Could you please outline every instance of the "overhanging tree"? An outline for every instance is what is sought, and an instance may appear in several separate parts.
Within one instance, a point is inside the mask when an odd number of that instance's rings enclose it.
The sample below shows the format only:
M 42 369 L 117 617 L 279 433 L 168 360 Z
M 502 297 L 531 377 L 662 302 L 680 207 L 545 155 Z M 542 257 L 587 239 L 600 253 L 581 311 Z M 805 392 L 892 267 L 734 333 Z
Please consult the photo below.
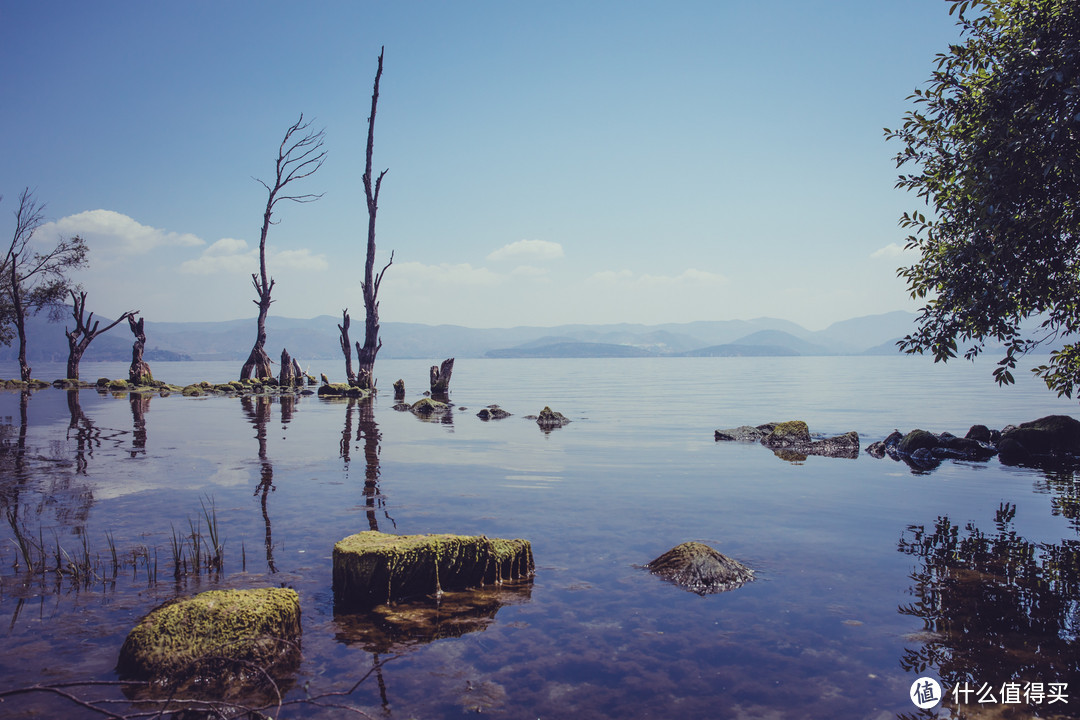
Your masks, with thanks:
M 81 237 L 62 238 L 52 247 L 38 253 L 31 243 L 34 234 L 44 221 L 44 206 L 34 198 L 28 187 L 20 195 L 18 208 L 15 212 L 16 224 L 12 239 L 0 264 L 0 343 L 9 344 L 14 336 L 18 337 L 20 374 L 22 381 L 31 380 L 31 369 L 27 360 L 26 318 L 47 307 L 57 320 L 63 310 L 63 301 L 72 286 L 68 272 L 86 266 L 87 247 Z
M 266 262 L 266 243 L 269 227 L 275 223 L 272 219 L 274 209 L 278 202 L 285 200 L 301 203 L 312 202 L 322 197 L 322 194 L 285 195 L 285 188 L 291 183 L 313 175 L 323 164 L 327 153 L 323 150 L 324 132 L 312 130 L 301 114 L 299 120 L 288 129 L 279 147 L 273 186 L 257 179 L 269 193 L 264 213 L 259 246 L 259 273 L 252 273 L 252 282 L 258 297 L 253 301 L 259 308 L 256 339 L 248 358 L 241 370 L 240 379 L 263 378 L 274 376 L 271 361 L 265 349 L 266 335 L 265 325 L 270 305 L 274 280 L 268 276 Z
M 886 136 L 904 144 L 896 158 L 898 167 L 914 167 L 913 173 L 900 175 L 897 186 L 916 193 L 930 207 L 924 212 L 904 213 L 899 224 L 912 231 L 906 246 L 921 253 L 918 262 L 899 271 L 914 298 L 925 300 L 915 331 L 898 344 L 907 353 L 932 353 L 936 361 L 946 361 L 961 352 L 972 360 L 992 342 L 1005 348 L 993 375 L 999 384 L 1012 383 L 1018 359 L 1039 345 L 1056 340 L 1067 341 L 1033 372 L 1058 394 L 1072 397 L 1080 378 L 1080 238 L 1080 3 L 1070 0 L 947 0 L 962 32 L 962 41 L 938 56 L 929 84 L 910 96 L 917 107 L 906 114 L 899 130 L 886 130 Z

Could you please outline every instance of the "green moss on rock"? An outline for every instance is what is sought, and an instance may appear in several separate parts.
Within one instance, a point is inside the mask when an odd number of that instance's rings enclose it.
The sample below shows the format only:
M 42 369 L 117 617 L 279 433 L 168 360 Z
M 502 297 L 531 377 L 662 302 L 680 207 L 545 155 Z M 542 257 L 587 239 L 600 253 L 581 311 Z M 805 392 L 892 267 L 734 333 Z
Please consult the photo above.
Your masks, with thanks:
M 807 424 L 803 421 L 789 421 L 776 424 L 771 431 L 761 442 L 768 447 L 773 448 L 795 447 L 809 444 L 811 440 Z
M 373 531 L 366 531 L 348 537 L 335 544 L 333 552 L 333 586 L 335 605 L 339 608 L 368 607 L 408 597 L 481 586 L 533 575 L 534 565 L 530 542 L 520 539 L 494 539 L 483 536 L 466 536 L 447 534 L 409 535 L 401 536 Z
M 295 590 L 283 588 L 265 588 L 245 590 L 216 590 L 165 603 L 147 614 L 128 635 L 121 649 L 117 669 L 123 677 L 150 680 L 171 680 L 195 676 L 218 677 L 227 672 L 246 674 L 254 666 L 266 670 L 282 659 L 298 655 L 301 630 L 299 597 Z

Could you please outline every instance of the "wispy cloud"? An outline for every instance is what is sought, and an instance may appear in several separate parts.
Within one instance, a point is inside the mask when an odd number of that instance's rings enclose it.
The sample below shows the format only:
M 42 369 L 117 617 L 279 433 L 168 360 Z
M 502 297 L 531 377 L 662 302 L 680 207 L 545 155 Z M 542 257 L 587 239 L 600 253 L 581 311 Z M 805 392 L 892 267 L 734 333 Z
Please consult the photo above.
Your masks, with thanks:
M 607 270 L 597 272 L 590 276 L 589 280 L 596 284 L 630 286 L 645 288 L 685 286 L 718 286 L 727 283 L 727 278 L 720 274 L 692 268 L 688 268 L 678 275 L 655 275 L 646 273 L 638 274 L 626 269 L 617 271 Z
M 537 260 L 550 260 L 564 257 L 564 252 L 560 243 L 550 241 L 522 239 L 504 246 L 492 252 L 487 256 L 488 260 L 494 262 L 506 260 L 520 261 Z
M 198 258 L 184 261 L 178 269 L 183 273 L 204 275 L 221 273 L 232 274 L 249 274 L 258 269 L 258 249 L 253 247 L 249 248 L 248 243 L 242 239 L 222 238 L 206 248 Z M 272 273 L 291 270 L 322 271 L 329 269 L 329 265 L 324 254 L 313 255 L 309 249 L 275 251 L 271 248 L 267 252 L 267 260 L 268 270 Z
M 914 251 L 906 250 L 904 246 L 897 243 L 891 243 L 871 253 L 870 258 L 895 258 L 906 257 L 912 255 Z
M 431 265 L 413 261 L 395 263 L 385 276 L 388 285 L 406 285 L 418 287 L 492 286 L 500 284 L 504 277 L 486 268 L 473 266 L 468 263 L 453 264 L 449 263 Z
M 192 234 L 171 232 L 141 224 L 127 215 L 114 211 L 99 209 L 75 214 L 41 226 L 34 237 L 46 242 L 54 242 L 60 237 L 82 236 L 94 254 L 103 253 L 107 259 L 112 256 L 145 254 L 162 247 L 169 246 L 198 247 L 206 244 L 203 240 Z

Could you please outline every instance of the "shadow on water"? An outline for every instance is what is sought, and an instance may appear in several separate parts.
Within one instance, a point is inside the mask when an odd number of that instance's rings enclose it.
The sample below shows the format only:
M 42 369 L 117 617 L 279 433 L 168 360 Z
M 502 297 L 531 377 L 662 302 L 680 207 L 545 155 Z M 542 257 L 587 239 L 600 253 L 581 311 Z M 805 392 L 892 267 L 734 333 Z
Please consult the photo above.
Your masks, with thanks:
M 1063 717 L 1080 717 L 1080 704 L 1060 700 L 1060 695 L 1080 688 L 1080 541 L 1067 538 L 1059 543 L 1033 542 L 1018 534 L 1014 526 L 1016 506 L 1008 502 L 1000 504 L 990 533 L 969 522 L 962 528 L 946 516 L 939 516 L 932 528 L 910 524 L 900 538 L 898 550 L 917 559 L 918 564 L 910 576 L 913 601 L 898 608 L 899 614 L 922 619 L 925 631 L 910 637 L 920 644 L 905 649 L 899 663 L 905 671 L 922 675 L 935 672 L 943 682 L 943 707 L 961 719 L 990 705 L 1022 718 L 1039 711 Z M 1076 508 L 1076 486 L 1071 475 L 1067 481 L 1051 473 L 1046 478 L 1047 486 L 1068 492 L 1055 499 L 1055 508 Z M 933 715 L 903 713 L 900 718 L 928 717 Z

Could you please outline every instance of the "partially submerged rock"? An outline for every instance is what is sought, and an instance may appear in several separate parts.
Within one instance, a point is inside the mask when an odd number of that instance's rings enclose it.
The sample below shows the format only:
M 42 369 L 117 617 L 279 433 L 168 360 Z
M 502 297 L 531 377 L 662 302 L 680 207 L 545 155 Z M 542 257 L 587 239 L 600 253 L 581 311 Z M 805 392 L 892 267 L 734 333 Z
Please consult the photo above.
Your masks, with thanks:
M 298 661 L 301 630 L 299 597 L 295 590 L 283 588 L 264 588 L 245 590 L 216 590 L 168 602 L 151 611 L 130 632 L 121 649 L 117 669 L 121 677 L 160 682 L 205 682 L 224 681 L 224 677 L 241 678 L 264 671 L 270 673 L 275 666 L 292 666 Z
M 369 607 L 405 598 L 498 583 L 507 580 L 531 576 L 535 568 L 530 543 L 521 539 L 493 539 L 482 536 L 467 536 L 446 534 L 406 535 L 402 536 L 366 530 L 335 543 L 333 554 L 333 590 L 336 607 L 340 609 Z
M 423 419 L 429 419 L 433 417 L 440 417 L 448 414 L 452 412 L 452 408 L 448 403 L 437 400 L 430 397 L 424 397 L 411 404 L 408 409 L 415 415 Z
M 572 422 L 559 412 L 551 410 L 551 407 L 545 406 L 538 416 L 527 416 L 527 419 L 535 419 L 536 423 L 545 431 L 549 431 L 553 429 L 560 428 Z
M 853 431 L 838 436 L 814 439 L 805 422 L 797 420 L 777 423 L 772 422 L 756 426 L 747 426 L 715 431 L 714 436 L 715 441 L 737 441 L 744 442 L 755 441 L 771 449 L 782 459 L 790 461 L 804 461 L 808 455 L 853 459 L 858 456 L 860 446 L 858 433 Z
M 754 579 L 754 570 L 700 542 L 686 542 L 671 549 L 644 566 L 649 571 L 689 591 L 702 595 L 719 593 L 737 588 Z
M 492 404 L 478 411 L 477 415 L 480 419 L 485 421 L 503 419 L 512 415 L 508 412 L 499 407 L 497 404 Z
M 317 395 L 321 397 L 329 396 L 362 398 L 368 396 L 371 392 L 360 387 L 344 383 L 324 383 L 318 388 Z

